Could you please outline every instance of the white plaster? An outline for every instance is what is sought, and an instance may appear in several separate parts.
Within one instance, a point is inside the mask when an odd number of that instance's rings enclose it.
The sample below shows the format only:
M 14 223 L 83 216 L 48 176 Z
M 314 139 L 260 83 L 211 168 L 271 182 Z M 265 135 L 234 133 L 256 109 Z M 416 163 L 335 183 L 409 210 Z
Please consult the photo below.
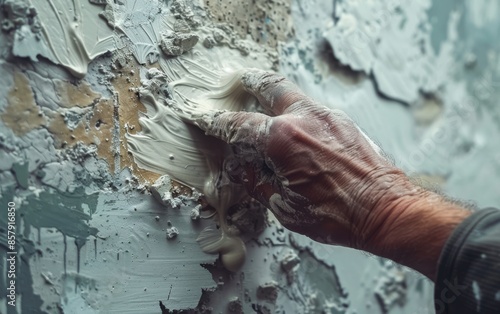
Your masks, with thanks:
M 104 53 L 115 49 L 115 40 L 112 32 L 97 15 L 103 8 L 86 1 L 44 0 L 46 1 L 31 1 L 31 5 L 36 9 L 38 18 L 41 22 L 41 39 L 36 38 L 30 31 L 26 30 L 23 37 L 18 36 L 14 43 L 13 53 L 19 56 L 29 57 L 33 60 L 37 60 L 38 55 L 43 56 L 55 63 L 64 66 L 75 76 L 80 77 L 86 75 L 88 63 L 96 57 Z

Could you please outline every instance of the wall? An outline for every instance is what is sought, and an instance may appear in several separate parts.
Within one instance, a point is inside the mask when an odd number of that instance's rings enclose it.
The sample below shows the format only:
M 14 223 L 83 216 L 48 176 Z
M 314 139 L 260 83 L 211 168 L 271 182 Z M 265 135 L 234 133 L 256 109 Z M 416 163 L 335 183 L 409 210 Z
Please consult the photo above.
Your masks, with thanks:
M 167 313 L 171 311 L 251 313 L 433 313 L 433 285 L 419 274 L 383 259 L 345 248 L 324 246 L 284 229 L 256 203 L 246 202 L 239 206 L 227 206 L 229 227 L 241 232 L 246 251 L 245 264 L 236 272 L 227 271 L 217 254 L 206 254 L 196 239 L 207 227 L 214 229 L 213 208 L 198 200 L 205 178 L 211 173 L 205 162 L 202 140 L 198 140 L 174 108 L 176 103 L 188 104 L 187 98 L 207 100 L 207 92 L 232 90 L 232 81 L 224 81 L 227 74 L 249 66 L 278 71 L 293 80 L 308 94 L 329 107 L 343 109 L 418 183 L 481 207 L 499 205 L 500 152 L 497 144 L 500 131 L 500 109 L 497 105 L 500 63 L 496 35 L 500 31 L 499 6 L 495 0 L 429 1 L 301 1 L 297 0 L 255 1 L 181 1 L 31 0 L 2 0 L 0 47 L 0 159 L 0 313 Z M 15 283 L 16 307 L 8 305 L 10 257 L 7 220 L 9 208 L 15 208 Z M 223 105 L 239 103 L 255 110 L 252 100 L 233 94 Z M 152 162 L 139 157 L 155 152 Z M 216 107 L 222 102 L 205 102 Z M 191 183 L 191 189 L 177 182 Z

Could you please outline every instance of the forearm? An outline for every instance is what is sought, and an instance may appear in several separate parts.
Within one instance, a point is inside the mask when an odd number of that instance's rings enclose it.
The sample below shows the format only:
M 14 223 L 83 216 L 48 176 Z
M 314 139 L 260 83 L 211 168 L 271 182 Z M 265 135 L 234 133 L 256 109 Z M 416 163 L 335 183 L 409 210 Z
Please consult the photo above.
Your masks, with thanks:
M 380 204 L 387 207 L 380 212 L 388 213 L 380 227 L 367 242 L 365 250 L 376 255 L 388 258 L 396 262 L 414 269 L 435 281 L 439 256 L 447 240 L 455 228 L 472 213 L 468 210 L 447 200 L 433 192 L 423 191 L 415 195 L 405 196 L 387 205 Z

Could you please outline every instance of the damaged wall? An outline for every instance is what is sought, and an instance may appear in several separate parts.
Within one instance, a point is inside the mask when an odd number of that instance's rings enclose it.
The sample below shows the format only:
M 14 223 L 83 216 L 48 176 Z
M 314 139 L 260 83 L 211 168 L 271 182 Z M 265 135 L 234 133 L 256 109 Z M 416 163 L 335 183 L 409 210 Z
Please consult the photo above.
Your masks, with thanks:
M 433 285 L 419 274 L 384 259 L 341 247 L 324 246 L 288 231 L 255 202 L 234 198 L 223 206 L 222 216 L 229 217 L 223 231 L 238 250 L 246 250 L 243 267 L 234 273 L 226 270 L 229 265 L 217 257 L 222 246 L 212 250 L 199 245 L 199 235 L 216 227 L 218 206 L 199 198 L 212 169 L 205 163 L 207 146 L 183 120 L 183 114 L 206 107 L 258 110 L 254 101 L 239 93 L 232 77 L 242 68 L 253 67 L 278 71 L 296 82 L 306 93 L 329 107 L 343 109 L 418 183 L 483 207 L 499 205 L 500 152 L 495 140 L 500 135 L 499 82 L 500 59 L 495 35 L 500 31 L 499 6 L 494 0 L 430 1 L 301 1 L 297 0 L 257 1 L 170 1 L 44 0 L 0 0 L 1 13 L 0 54 L 0 157 L 0 313 L 157 313 L 178 310 L 208 313 L 433 313 Z M 16 209 L 16 308 L 7 304 L 8 270 L 7 212 L 13 201 Z M 172 109 L 176 103 L 185 105 L 181 111 Z M 218 156 L 209 156 L 216 167 Z

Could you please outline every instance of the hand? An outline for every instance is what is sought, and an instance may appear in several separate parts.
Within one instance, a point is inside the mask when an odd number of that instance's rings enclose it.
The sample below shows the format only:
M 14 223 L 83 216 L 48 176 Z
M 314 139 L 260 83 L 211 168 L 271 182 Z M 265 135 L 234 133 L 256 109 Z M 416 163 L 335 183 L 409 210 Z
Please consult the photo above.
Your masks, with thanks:
M 284 226 L 291 230 L 308 236 L 317 241 L 359 248 L 363 248 L 387 221 L 389 206 L 407 196 L 420 193 L 420 189 L 415 188 L 401 171 L 395 167 L 381 154 L 381 150 L 368 138 L 344 112 L 323 107 L 306 96 L 292 83 L 279 75 L 257 70 L 250 70 L 240 78 L 246 91 L 256 96 L 267 114 L 242 112 L 216 112 L 205 115 L 196 122 L 209 135 L 215 136 L 230 144 L 234 152 L 234 157 L 226 160 L 225 169 L 232 181 L 244 185 L 249 194 L 270 209 Z

